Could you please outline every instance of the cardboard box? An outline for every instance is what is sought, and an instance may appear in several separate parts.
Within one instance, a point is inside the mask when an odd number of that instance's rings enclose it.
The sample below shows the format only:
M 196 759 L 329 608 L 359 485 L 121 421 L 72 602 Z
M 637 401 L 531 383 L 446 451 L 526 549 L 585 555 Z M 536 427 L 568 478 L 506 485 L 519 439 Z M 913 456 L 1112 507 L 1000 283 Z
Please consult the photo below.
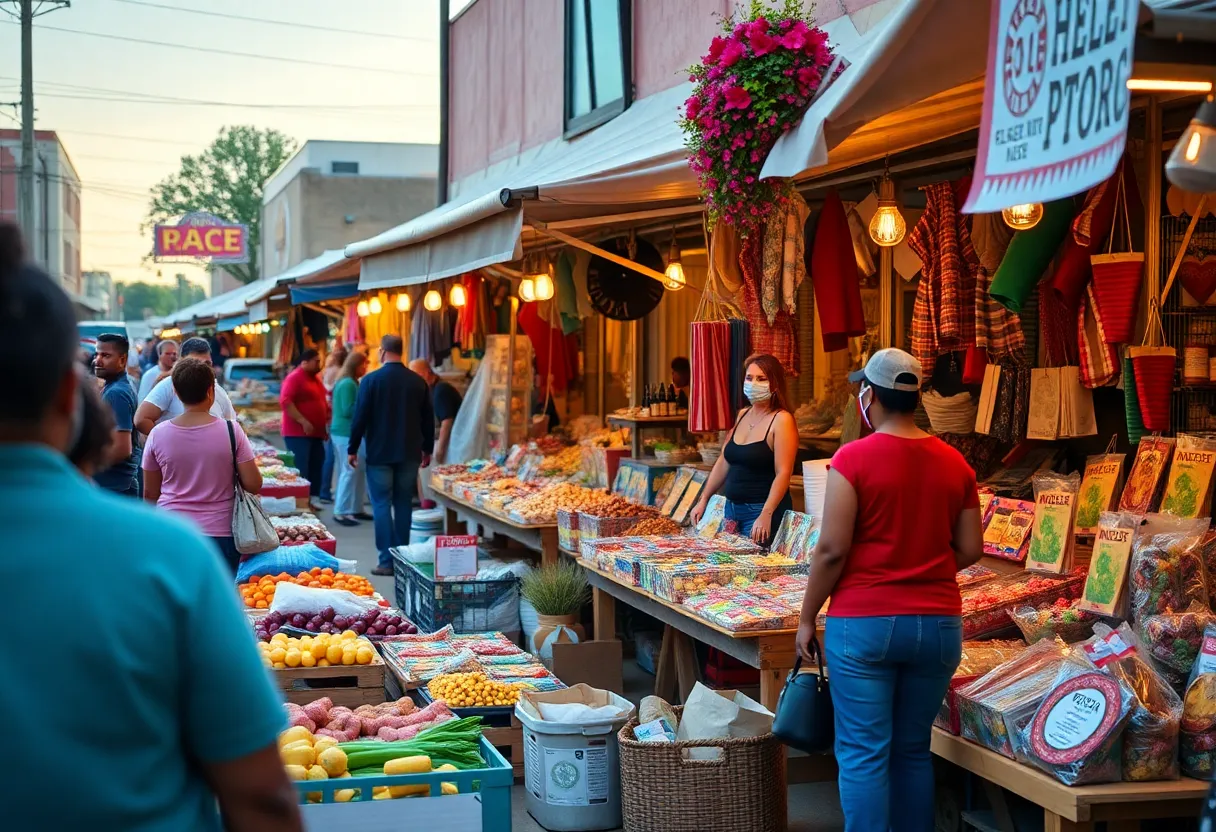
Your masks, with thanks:
M 623 667 L 622 642 L 615 640 L 605 641 L 587 641 L 579 643 L 560 642 L 553 644 L 552 672 L 567 685 L 574 687 L 582 684 L 595 688 L 619 693 L 623 692 Z

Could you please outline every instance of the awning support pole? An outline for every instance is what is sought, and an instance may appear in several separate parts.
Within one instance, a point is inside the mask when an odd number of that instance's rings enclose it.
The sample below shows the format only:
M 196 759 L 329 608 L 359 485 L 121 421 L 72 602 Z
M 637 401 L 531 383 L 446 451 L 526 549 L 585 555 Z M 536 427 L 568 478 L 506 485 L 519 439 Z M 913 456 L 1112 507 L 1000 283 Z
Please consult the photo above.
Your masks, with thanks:
M 551 228 L 545 223 L 535 220 L 528 220 L 529 225 L 539 233 L 608 260 L 661 283 L 665 283 L 665 275 L 631 260 L 600 248 L 588 242 Z
M 343 315 L 327 308 L 313 303 L 304 303 L 300 306 L 325 315 L 333 319 L 340 321 L 343 319 Z

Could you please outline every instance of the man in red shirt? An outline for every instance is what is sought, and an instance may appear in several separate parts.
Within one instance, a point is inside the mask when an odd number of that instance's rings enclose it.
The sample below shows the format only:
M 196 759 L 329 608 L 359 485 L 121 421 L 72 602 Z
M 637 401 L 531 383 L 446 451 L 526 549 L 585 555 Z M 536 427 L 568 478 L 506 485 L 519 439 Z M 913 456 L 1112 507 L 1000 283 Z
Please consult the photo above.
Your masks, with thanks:
M 287 448 L 295 457 L 295 465 L 309 482 L 314 511 L 320 510 L 315 504 L 322 491 L 323 468 L 329 421 L 329 404 L 326 390 L 320 379 L 321 361 L 317 350 L 309 349 L 301 353 L 299 363 L 283 382 L 280 395 L 282 414 L 281 432 Z

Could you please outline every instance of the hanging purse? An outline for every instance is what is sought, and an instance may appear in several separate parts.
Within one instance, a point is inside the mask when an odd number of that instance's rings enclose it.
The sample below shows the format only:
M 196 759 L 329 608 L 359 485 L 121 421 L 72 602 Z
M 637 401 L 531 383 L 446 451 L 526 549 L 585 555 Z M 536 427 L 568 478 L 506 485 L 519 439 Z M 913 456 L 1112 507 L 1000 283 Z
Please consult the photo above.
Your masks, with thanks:
M 816 673 L 800 673 L 801 655 L 797 658 L 794 667 L 790 672 L 778 700 L 773 725 L 773 734 L 783 743 L 797 750 L 815 754 L 831 752 L 834 741 L 834 712 L 828 681 L 825 675 L 826 664 L 817 638 L 813 637 L 810 643 L 810 650 L 816 661 Z
M 278 548 L 280 543 L 278 534 L 265 511 L 258 496 L 249 494 L 242 486 L 240 482 L 236 456 L 236 444 L 234 427 L 232 421 L 227 421 L 231 450 L 234 480 L 234 497 L 232 519 L 232 530 L 235 548 L 243 555 L 261 554 Z

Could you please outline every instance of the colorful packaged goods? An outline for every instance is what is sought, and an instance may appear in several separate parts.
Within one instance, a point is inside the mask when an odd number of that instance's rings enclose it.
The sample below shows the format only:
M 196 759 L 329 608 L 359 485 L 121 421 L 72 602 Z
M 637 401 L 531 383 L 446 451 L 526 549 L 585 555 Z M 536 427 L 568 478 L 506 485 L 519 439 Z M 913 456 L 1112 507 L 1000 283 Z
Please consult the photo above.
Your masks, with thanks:
M 1041 605 L 1037 608 L 1030 606 L 1021 606 L 1011 611 L 1011 618 L 1021 631 L 1027 642 L 1032 644 L 1045 638 L 1058 638 L 1069 644 L 1081 641 L 1091 636 L 1093 625 L 1099 618 L 1095 614 L 1078 608 L 1078 602 L 1059 597 L 1054 603 Z
M 799 512 L 787 511 L 784 516 L 771 544 L 770 551 L 792 557 L 800 561 L 809 561 L 812 552 L 818 541 L 820 529 L 818 520 L 813 516 Z
M 1042 699 L 1050 690 L 1067 653 L 1067 647 L 1060 641 L 1043 640 L 1029 647 L 1016 657 L 1000 665 L 957 692 L 957 702 L 962 736 L 1009 758 L 1015 758 L 1014 738 L 1030 723 Z
M 1137 516 L 1124 513 L 1101 512 L 1085 584 L 1078 607 L 1098 615 L 1115 616 L 1126 606 L 1125 593 L 1128 576 L 1128 566 L 1139 520 Z
M 971 639 L 994 634 L 1013 626 L 1011 610 L 1020 606 L 1035 606 L 1054 602 L 1059 598 L 1074 599 L 1082 587 L 1083 575 L 1054 576 L 1019 573 L 993 580 L 961 593 L 964 639 Z
M 1081 655 L 1095 667 L 1117 678 L 1131 689 L 1135 697 L 1135 704 L 1123 738 L 1122 759 L 1123 781 L 1145 781 L 1175 779 L 1179 776 L 1178 755 L 1180 722 L 1183 711 L 1182 700 L 1166 681 L 1143 656 L 1137 637 L 1125 623 L 1115 630 L 1100 623 L 1095 626 L 1095 636 L 1081 645 Z
M 956 574 L 956 580 L 960 589 L 974 587 L 997 578 L 1000 574 L 989 568 L 979 564 L 975 564 L 960 570 Z
M 1035 513 L 1035 502 L 998 497 L 993 499 L 983 532 L 983 550 L 986 555 L 1018 562 L 1025 560 Z
M 1195 662 L 1182 698 L 1183 704 L 1180 744 L 1181 766 L 1184 775 L 1210 781 L 1216 773 L 1216 624 L 1210 624 L 1205 627 L 1201 651 Z
M 1207 532 L 1208 520 L 1178 520 L 1164 526 L 1169 530 L 1139 536 L 1134 542 L 1130 575 L 1130 612 L 1132 619 L 1138 625 L 1150 616 L 1187 610 L 1195 601 L 1207 607 L 1209 601 L 1206 586 L 1206 575 L 1199 543 Z
M 1186 518 L 1196 518 L 1207 515 L 1211 505 L 1211 487 L 1216 464 L 1216 440 L 1189 434 L 1178 434 L 1167 483 L 1161 506 L 1161 513 Z
M 743 590 L 724 588 L 714 590 L 686 599 L 683 605 L 711 623 L 724 629 L 732 631 L 788 628 L 797 627 L 800 607 L 791 607 L 774 598 L 758 598 Z
M 1120 781 L 1122 777 L 1122 745 L 1123 733 L 1136 701 L 1133 691 L 1118 678 L 1094 669 L 1088 662 L 1070 659 L 1063 662 L 1049 690 L 1038 706 L 1032 719 L 1018 734 L 1018 749 L 1027 761 L 1066 785 L 1073 786 Z
M 1154 435 L 1142 437 L 1138 445 L 1137 452 L 1119 502 L 1119 510 L 1142 515 L 1152 511 L 1163 480 L 1175 443 L 1174 439 Z
M 1101 514 L 1112 510 L 1116 504 L 1125 461 L 1125 454 L 1103 454 L 1088 457 L 1081 482 L 1075 526 L 1075 533 L 1079 535 L 1096 535 Z
M 756 580 L 765 580 L 784 574 L 806 574 L 807 564 L 800 564 L 791 558 L 778 555 L 756 555 L 721 552 L 697 560 L 673 562 L 667 561 L 642 563 L 640 573 L 640 587 L 663 599 L 679 603 L 690 595 L 727 586 L 745 588 Z
M 1080 480 L 1076 472 L 1067 476 L 1047 472 L 1034 475 L 1033 481 L 1035 496 L 1035 515 L 1026 561 L 1026 569 L 1058 574 L 1065 572 L 1070 565 L 1074 541 L 1073 526 Z
M 964 642 L 960 661 L 933 724 L 957 736 L 961 729 L 957 691 L 1000 665 L 1017 657 L 1027 648 L 1022 641 L 1008 641 L 992 640 L 982 642 L 976 641 Z
M 1202 647 L 1205 628 L 1216 621 L 1215 617 L 1206 606 L 1194 602 L 1188 610 L 1181 612 L 1172 612 L 1149 616 L 1141 621 L 1140 631 L 1148 645 L 1148 653 L 1163 676 L 1176 691 L 1182 692 Z

